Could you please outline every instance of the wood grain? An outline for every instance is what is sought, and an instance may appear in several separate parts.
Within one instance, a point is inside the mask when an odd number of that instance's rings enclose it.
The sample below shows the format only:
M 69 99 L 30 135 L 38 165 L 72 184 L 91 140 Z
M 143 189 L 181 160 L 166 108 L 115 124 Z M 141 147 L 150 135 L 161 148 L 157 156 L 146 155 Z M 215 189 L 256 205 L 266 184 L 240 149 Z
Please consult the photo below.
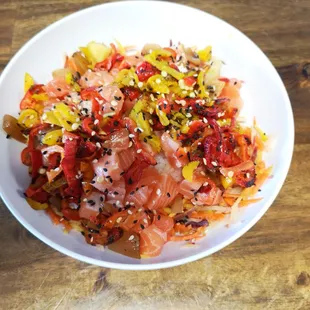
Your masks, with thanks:
M 294 157 L 288 177 L 280 194 L 265 216 L 247 233 L 231 245 L 212 256 L 187 265 L 166 270 L 140 272 L 111 270 L 85 264 L 65 256 L 53 250 L 34 237 L 19 224 L 1 202 L 0 207 L 0 309 L 178 309 L 310 309 L 310 219 L 309 215 L 310 185 L 308 180 L 310 168 L 310 80 L 303 71 L 304 65 L 310 62 L 310 0 L 263 0 L 259 1 L 245 0 L 194 0 L 177 2 L 199 8 L 226 20 L 249 36 L 267 55 L 276 67 L 285 83 L 293 106 L 296 130 Z M 51 23 L 68 14 L 103 1 L 77 0 L 49 0 L 45 1 L 31 0 L 1 0 L 0 11 L 0 67 L 1 71 L 15 52 L 33 35 Z

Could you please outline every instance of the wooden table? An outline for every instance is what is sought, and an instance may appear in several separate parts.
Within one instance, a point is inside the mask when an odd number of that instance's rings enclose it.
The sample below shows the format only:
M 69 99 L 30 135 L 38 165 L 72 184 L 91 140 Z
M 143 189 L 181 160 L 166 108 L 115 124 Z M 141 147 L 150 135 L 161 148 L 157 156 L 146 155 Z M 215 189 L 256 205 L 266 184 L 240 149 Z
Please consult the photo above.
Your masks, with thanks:
M 233 0 L 191 0 L 178 2 L 202 9 L 222 18 L 238 28 L 251 38 L 266 53 L 278 70 L 285 83 L 291 99 L 296 123 L 296 140 L 294 157 L 288 177 L 280 194 L 265 216 L 247 233 L 231 245 L 212 256 L 187 265 L 166 270 L 140 272 L 111 270 L 85 264 L 58 253 L 27 232 L 15 219 L 1 201 L 0 210 L 0 309 L 181 309 L 310 309 L 310 218 L 309 214 L 310 184 L 307 173 L 310 169 L 310 76 L 307 80 L 305 75 L 310 74 L 310 66 L 304 66 L 310 59 L 310 0 Z M 0 9 L 0 69 L 2 70 L 12 56 L 27 40 L 44 27 L 68 14 L 102 1 L 80 0 L 1 0 Z

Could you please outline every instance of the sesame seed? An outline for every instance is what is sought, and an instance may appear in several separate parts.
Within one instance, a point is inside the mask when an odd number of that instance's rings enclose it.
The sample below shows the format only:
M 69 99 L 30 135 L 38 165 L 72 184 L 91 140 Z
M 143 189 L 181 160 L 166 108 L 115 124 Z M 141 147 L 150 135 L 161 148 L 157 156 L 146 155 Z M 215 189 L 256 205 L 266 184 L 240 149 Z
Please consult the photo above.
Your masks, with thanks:
M 47 118 L 47 116 L 45 112 L 42 116 L 42 120 L 46 120 Z
M 132 141 L 130 141 L 128 146 L 129 148 L 133 145 Z
M 115 100 L 112 100 L 111 103 L 112 106 L 117 106 L 118 104 L 119 103 Z
M 148 223 L 147 219 L 142 220 L 145 221 L 143 222 L 147 224 Z
M 92 131 L 91 134 L 93 136 L 97 133 L 94 131 Z
M 207 165 L 207 161 L 204 157 L 203 160 L 204 165 Z
M 141 88 L 143 87 L 143 82 L 138 82 L 138 87 Z
M 161 194 L 161 190 L 159 188 L 156 190 L 156 194 L 159 195 Z
M 74 123 L 73 123 L 71 127 L 72 127 L 72 130 L 74 130 L 78 129 L 79 125 L 80 124 Z
M 93 235 L 90 240 L 90 242 L 93 242 Z
M 188 95 L 192 98 L 195 98 L 195 94 L 196 93 L 192 92 Z
M 122 218 L 123 217 L 118 217 L 120 218 L 117 218 L 116 222 L 119 223 L 121 222 Z
M 233 171 L 229 171 L 228 173 L 228 177 L 231 178 L 233 177 L 234 173 Z
M 134 239 L 134 235 L 131 235 L 128 240 L 130 241 Z
M 204 116 L 203 121 L 204 123 L 208 123 L 208 121 Z
M 208 182 L 204 182 L 203 186 L 208 186 L 210 184 Z
M 162 83 L 161 82 L 161 81 L 158 77 L 156 80 L 157 85 L 158 84 Z
M 132 206 L 134 205 L 134 202 L 132 202 L 128 203 Z
M 139 212 L 143 211 L 143 209 L 141 208 L 139 208 L 138 211 Z
M 136 136 L 133 134 L 129 134 L 129 138 L 134 138 Z
M 155 101 L 156 100 L 153 94 L 151 94 L 150 97 L 152 101 Z
M 87 198 L 85 198 L 84 197 L 83 202 L 87 202 Z
M 167 75 L 168 75 L 166 71 L 162 71 L 161 74 L 163 77 L 167 77 Z
M 127 214 L 132 214 L 132 211 L 130 210 L 126 211 L 129 213 Z
M 138 149 L 137 152 L 137 153 L 141 153 L 142 151 L 142 149 Z
M 133 80 L 130 80 L 129 84 L 130 86 L 134 86 L 134 84 L 135 84 Z
M 40 168 L 39 171 L 40 174 L 44 174 L 46 171 L 46 169 L 42 168 Z
M 250 173 L 246 173 L 246 177 L 249 178 L 250 178 Z
M 98 183 L 102 183 L 104 180 L 103 176 L 98 176 L 96 179 L 96 180 Z
M 152 126 L 154 124 L 152 119 L 149 119 L 149 122 Z
M 94 163 L 98 163 L 98 161 L 99 160 L 95 159 L 91 162 Z
M 217 165 L 218 164 L 214 161 L 212 161 L 211 164 L 216 167 Z
M 94 122 L 94 125 L 96 125 L 100 122 L 99 121 L 97 118 Z
M 101 148 L 101 144 L 98 142 L 96 142 L 96 146 L 99 148 Z
M 192 117 L 192 114 L 191 113 L 186 113 L 186 117 L 190 117 L 188 118 Z

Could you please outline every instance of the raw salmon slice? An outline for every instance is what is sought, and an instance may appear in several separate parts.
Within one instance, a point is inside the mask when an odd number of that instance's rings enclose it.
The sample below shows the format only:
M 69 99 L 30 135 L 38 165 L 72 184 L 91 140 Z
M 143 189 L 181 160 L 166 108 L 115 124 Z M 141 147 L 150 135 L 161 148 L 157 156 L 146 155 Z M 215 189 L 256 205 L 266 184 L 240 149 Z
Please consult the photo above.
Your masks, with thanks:
M 186 180 L 183 180 L 179 185 L 179 193 L 183 195 L 185 199 L 190 199 L 194 197 L 194 193 L 199 190 L 203 183 L 201 182 L 196 181 L 190 182 Z
M 105 197 L 104 194 L 96 191 L 93 191 L 90 195 L 86 196 L 84 194 L 81 198 L 81 200 L 79 212 L 79 216 L 82 218 L 89 219 L 92 217 L 96 217 L 99 213 L 99 208 L 103 208 L 104 206 Z
M 136 187 L 138 188 L 131 187 L 131 188 L 127 190 L 127 194 L 125 200 L 125 202 L 133 203 L 133 205 L 139 208 L 145 205 L 153 190 L 153 187 L 143 186 L 145 187 Z
M 168 206 L 168 205 L 172 203 L 178 193 L 178 185 L 174 179 L 169 175 L 161 175 L 159 180 L 160 181 L 155 184 L 154 189 L 146 205 L 147 208 L 151 210 L 160 208 L 164 208 Z
M 118 153 L 119 152 L 125 150 L 127 150 L 129 146 L 129 131 L 128 133 L 127 129 L 121 129 L 121 130 L 114 132 L 107 137 L 107 140 L 101 145 L 105 148 L 109 148 L 114 150 L 113 151 Z
M 129 148 L 127 149 L 122 151 L 118 153 L 119 158 L 120 166 L 121 167 L 123 171 L 127 171 L 131 165 L 132 165 L 135 160 L 136 156 L 136 152 L 135 152 L 134 148 Z
M 140 232 L 140 254 L 143 255 L 150 257 L 158 256 L 161 252 L 162 249 L 164 245 L 167 241 L 167 233 L 158 228 L 155 224 L 151 225 Z

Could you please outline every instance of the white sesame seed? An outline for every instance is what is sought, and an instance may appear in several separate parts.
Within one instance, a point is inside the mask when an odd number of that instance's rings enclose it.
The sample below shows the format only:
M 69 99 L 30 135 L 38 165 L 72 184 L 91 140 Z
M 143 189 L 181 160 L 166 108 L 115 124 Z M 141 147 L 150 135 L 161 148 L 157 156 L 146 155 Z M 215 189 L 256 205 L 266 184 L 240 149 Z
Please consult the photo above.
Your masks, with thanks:
M 96 180 L 98 183 L 102 183 L 104 181 L 104 177 L 102 176 L 98 176 L 96 179 Z
M 143 87 L 143 82 L 138 82 L 138 87 L 141 88 Z
M 61 218 L 60 221 L 61 222 L 65 219 L 63 218 Z
M 134 138 L 136 136 L 133 134 L 129 134 L 129 138 Z
M 132 141 L 130 141 L 128 145 L 129 149 L 133 144 Z
M 153 119 L 149 119 L 149 122 L 152 126 L 154 124 L 152 120 Z
M 99 121 L 97 118 L 94 122 L 94 125 L 96 125 L 100 122 Z
M 150 97 L 152 101 L 155 101 L 156 100 L 153 94 L 151 94 Z
M 157 85 L 158 84 L 162 83 L 161 82 L 161 81 L 158 77 L 156 80 Z
M 190 117 L 188 118 L 192 117 L 192 114 L 191 113 L 186 113 L 186 117 Z
M 133 80 L 130 80 L 129 84 L 130 86 L 134 86 L 134 84 L 135 84 Z
M 47 114 L 45 112 L 42 116 L 42 120 L 46 120 L 47 118 Z
M 211 164 L 216 167 L 217 165 L 218 164 L 214 161 L 212 161 Z
M 85 198 L 84 197 L 83 202 L 87 202 L 87 198 Z
M 71 137 L 69 137 L 69 141 L 73 141 L 73 138 Z
M 233 171 L 229 171 L 228 173 L 228 177 L 231 178 L 233 177 L 234 173 Z
M 132 202 L 128 203 L 132 206 L 134 205 L 134 202 Z
M 138 211 L 139 212 L 143 211 L 143 209 L 141 208 L 139 208 Z
M 131 235 L 128 240 L 130 241 L 134 239 L 134 235 Z
M 161 190 L 159 188 L 156 190 L 156 194 L 159 196 L 161 194 Z
M 39 171 L 40 174 L 44 174 L 46 171 L 46 169 L 42 168 L 40 168 Z
M 98 161 L 99 160 L 95 159 L 91 162 L 94 163 L 98 163 Z
M 201 145 L 203 143 L 199 142 L 198 141 L 197 145 Z
M 97 133 L 94 131 L 92 131 L 91 134 L 93 136 Z
M 142 149 L 138 149 L 137 152 L 137 153 L 141 153 L 142 151 Z
M 105 118 L 110 117 L 108 116 L 113 116 L 117 113 L 113 112 L 108 112 L 110 113 L 106 113 L 102 116 Z
M 96 146 L 99 148 L 101 148 L 101 144 L 98 142 L 96 142 Z
M 192 98 L 195 98 L 195 94 L 196 93 L 192 92 L 188 95 Z
M 182 91 L 183 94 L 187 94 L 187 91 Z
M 127 214 L 131 214 L 134 213 L 130 210 L 126 211 L 129 213 Z
M 121 222 L 122 218 L 123 217 L 118 217 L 120 218 L 117 218 L 116 222 L 119 223 Z
M 93 235 L 90 240 L 90 242 L 93 242 Z
M 204 165 L 207 165 L 207 161 L 204 157 L 203 160 Z
M 168 77 L 166 76 L 168 75 L 166 71 L 161 71 L 161 75 L 164 77 Z
M 246 173 L 246 177 L 249 178 L 250 178 L 250 173 Z
M 73 123 L 71 127 L 72 127 L 73 130 L 77 130 L 79 126 L 79 124 L 75 123 Z
M 74 115 L 74 112 L 72 111 L 69 112 L 70 115 Z
M 117 207 L 118 206 L 120 205 L 120 201 L 118 199 L 116 202 Z
M 144 219 L 143 222 L 147 224 L 148 223 L 147 219 Z
M 204 116 L 203 121 L 204 123 L 208 123 L 208 121 Z
M 208 182 L 204 182 L 203 186 L 208 186 L 210 184 Z
M 114 100 L 112 100 L 111 103 L 112 106 L 117 106 L 118 104 L 118 102 Z

